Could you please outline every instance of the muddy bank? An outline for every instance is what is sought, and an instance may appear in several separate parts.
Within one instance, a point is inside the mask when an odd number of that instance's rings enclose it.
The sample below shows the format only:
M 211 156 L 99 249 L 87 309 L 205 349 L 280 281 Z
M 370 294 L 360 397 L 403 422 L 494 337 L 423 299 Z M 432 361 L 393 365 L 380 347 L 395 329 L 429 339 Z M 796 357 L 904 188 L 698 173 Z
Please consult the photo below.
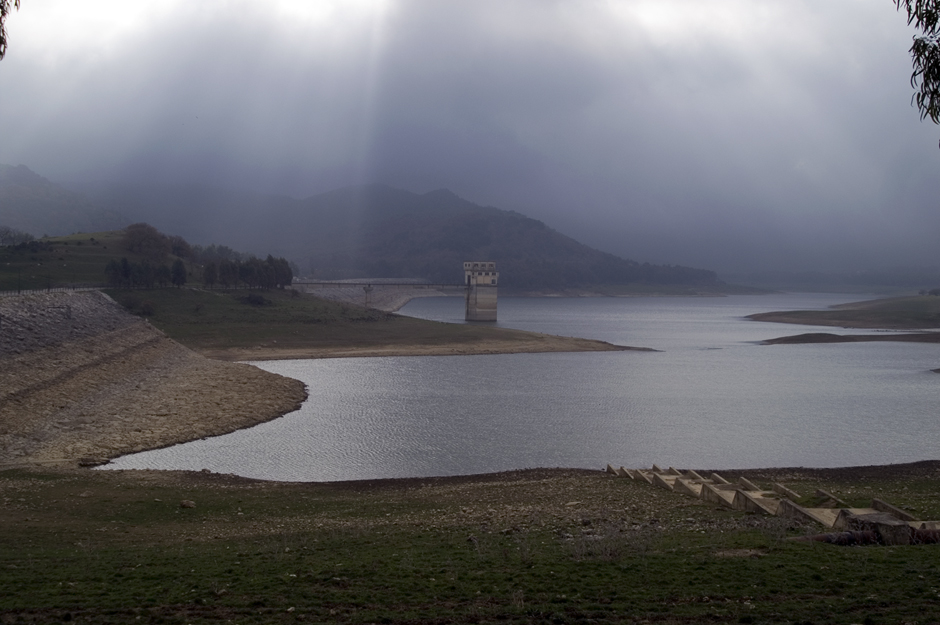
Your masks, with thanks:
M 298 408 L 306 395 L 303 383 L 246 365 L 209 360 L 174 342 L 145 322 L 128 314 L 107 297 L 95 292 L 5 297 L 0 303 L 0 466 L 42 463 L 78 464 L 82 459 L 103 459 L 225 433 L 267 421 Z

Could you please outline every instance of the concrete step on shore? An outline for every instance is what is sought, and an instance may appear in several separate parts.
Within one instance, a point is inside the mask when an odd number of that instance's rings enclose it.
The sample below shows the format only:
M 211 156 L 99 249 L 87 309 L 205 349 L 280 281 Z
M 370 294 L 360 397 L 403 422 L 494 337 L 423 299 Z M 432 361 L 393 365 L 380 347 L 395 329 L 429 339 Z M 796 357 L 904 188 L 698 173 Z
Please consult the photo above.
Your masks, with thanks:
M 842 531 L 874 531 L 883 544 L 909 544 L 931 534 L 940 532 L 940 521 L 924 521 L 880 499 L 872 500 L 871 506 L 866 508 L 849 507 L 845 502 L 829 492 L 816 489 L 812 498 L 803 496 L 780 483 L 771 484 L 769 489 L 762 488 L 742 476 L 734 483 L 713 472 L 704 476 L 693 470 L 679 470 L 673 467 L 664 469 L 654 464 L 650 469 L 637 469 L 615 468 L 609 464 L 605 467 L 608 474 L 628 478 L 735 510 L 814 522 L 829 528 Z M 802 504 L 814 501 L 813 507 Z

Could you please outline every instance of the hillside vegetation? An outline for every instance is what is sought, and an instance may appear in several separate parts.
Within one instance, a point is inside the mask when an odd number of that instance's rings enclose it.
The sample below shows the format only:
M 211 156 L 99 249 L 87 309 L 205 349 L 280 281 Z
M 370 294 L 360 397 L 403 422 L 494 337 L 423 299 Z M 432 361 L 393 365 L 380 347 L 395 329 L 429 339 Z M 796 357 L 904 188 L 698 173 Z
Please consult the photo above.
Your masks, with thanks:
M 179 260 L 185 270 L 185 283 L 201 282 L 202 266 L 196 263 L 191 253 L 177 249 L 182 255 L 174 254 L 169 242 L 174 239 L 182 242 L 184 249 L 189 250 L 189 246 L 178 237 L 167 237 L 153 230 L 156 235 L 165 239 L 167 246 L 165 251 L 138 246 L 129 241 L 125 230 L 91 233 L 81 233 L 57 237 L 50 237 L 10 246 L 0 246 L 0 291 L 48 289 L 61 287 L 106 286 L 109 281 L 109 266 L 122 265 L 122 258 L 127 260 L 126 265 L 134 268 L 149 267 L 155 270 L 163 266 L 169 268 Z M 112 282 L 116 283 L 122 281 L 116 277 Z M 164 282 L 171 283 L 172 275 Z
M 244 290 L 170 289 L 139 290 L 107 290 L 108 294 L 136 314 L 147 313 L 151 323 L 172 338 L 204 355 L 227 360 L 254 360 L 288 358 L 363 355 L 402 355 L 569 351 L 603 351 L 628 349 L 599 341 L 562 337 L 484 325 L 442 323 L 413 318 L 316 298 L 289 290 L 250 291 Z
M 42 289 L 69 286 L 100 286 L 106 282 L 105 268 L 110 261 L 126 257 L 129 261 L 138 263 L 147 259 L 146 255 L 128 250 L 122 244 L 124 231 L 108 231 L 46 238 L 13 246 L 0 246 L 0 291 Z
M 194 262 L 195 258 L 219 255 L 220 247 L 192 248 L 179 237 L 164 237 L 153 229 L 137 225 L 152 245 L 141 245 L 139 239 L 128 241 L 127 230 L 49 238 L 13 246 L 0 247 L 0 290 L 12 291 L 86 285 L 104 287 L 111 269 L 119 269 L 122 264 L 133 268 L 178 266 L 185 274 L 185 285 L 166 288 L 174 278 L 170 275 L 162 286 L 157 278 L 150 281 L 149 288 L 113 288 L 128 285 L 123 279 L 111 279 L 107 293 L 133 313 L 145 317 L 173 339 L 208 356 L 230 360 L 363 355 L 621 350 L 625 348 L 598 341 L 552 336 L 488 326 L 437 323 L 321 299 L 286 288 L 258 288 L 263 282 L 238 280 L 239 288 L 192 288 L 204 284 L 205 267 Z M 249 256 L 245 261 L 224 261 L 219 265 L 247 269 L 269 263 Z M 225 255 L 242 256 L 224 248 Z

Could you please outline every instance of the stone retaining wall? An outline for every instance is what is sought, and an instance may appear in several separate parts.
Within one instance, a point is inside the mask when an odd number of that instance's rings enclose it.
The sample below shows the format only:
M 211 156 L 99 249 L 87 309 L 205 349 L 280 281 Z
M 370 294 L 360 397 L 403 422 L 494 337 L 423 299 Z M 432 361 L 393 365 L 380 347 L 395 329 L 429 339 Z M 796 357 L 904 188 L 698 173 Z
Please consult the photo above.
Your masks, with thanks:
M 306 395 L 302 382 L 263 371 L 249 365 L 208 360 L 171 340 L 144 321 L 130 315 L 102 293 L 86 292 L 8 297 L 0 299 L 0 466 L 37 463 L 76 463 L 85 458 L 108 458 L 229 432 L 273 419 L 298 408 Z

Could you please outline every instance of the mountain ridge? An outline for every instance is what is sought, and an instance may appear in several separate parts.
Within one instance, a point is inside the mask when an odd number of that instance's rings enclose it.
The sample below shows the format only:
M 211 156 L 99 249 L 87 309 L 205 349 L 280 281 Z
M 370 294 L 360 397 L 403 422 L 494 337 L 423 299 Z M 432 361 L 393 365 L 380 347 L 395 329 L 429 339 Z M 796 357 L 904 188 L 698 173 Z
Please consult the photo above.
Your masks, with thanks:
M 57 197 L 70 198 L 80 214 L 97 209 L 104 214 L 124 216 L 126 223 L 144 221 L 165 232 L 180 235 L 196 244 L 218 243 L 248 252 L 288 257 L 300 266 L 301 274 L 326 279 L 361 277 L 418 278 L 442 283 L 461 282 L 463 260 L 489 260 L 497 262 L 502 275 L 501 285 L 512 290 L 562 290 L 608 285 L 687 285 L 712 289 L 723 285 L 712 271 L 672 265 L 653 265 L 626 259 L 587 246 L 539 221 L 517 212 L 477 204 L 443 188 L 419 194 L 378 183 L 344 187 L 299 199 L 286 196 L 193 186 L 87 184 L 73 186 L 74 191 L 64 190 L 22 166 L 15 174 L 39 187 L 51 185 Z
M 84 195 L 70 191 L 34 172 L 24 165 L 0 164 L 0 225 L 8 226 L 37 236 L 46 235 L 54 236 L 70 234 L 76 232 L 94 232 L 120 228 L 130 223 L 119 213 L 99 207 Z

